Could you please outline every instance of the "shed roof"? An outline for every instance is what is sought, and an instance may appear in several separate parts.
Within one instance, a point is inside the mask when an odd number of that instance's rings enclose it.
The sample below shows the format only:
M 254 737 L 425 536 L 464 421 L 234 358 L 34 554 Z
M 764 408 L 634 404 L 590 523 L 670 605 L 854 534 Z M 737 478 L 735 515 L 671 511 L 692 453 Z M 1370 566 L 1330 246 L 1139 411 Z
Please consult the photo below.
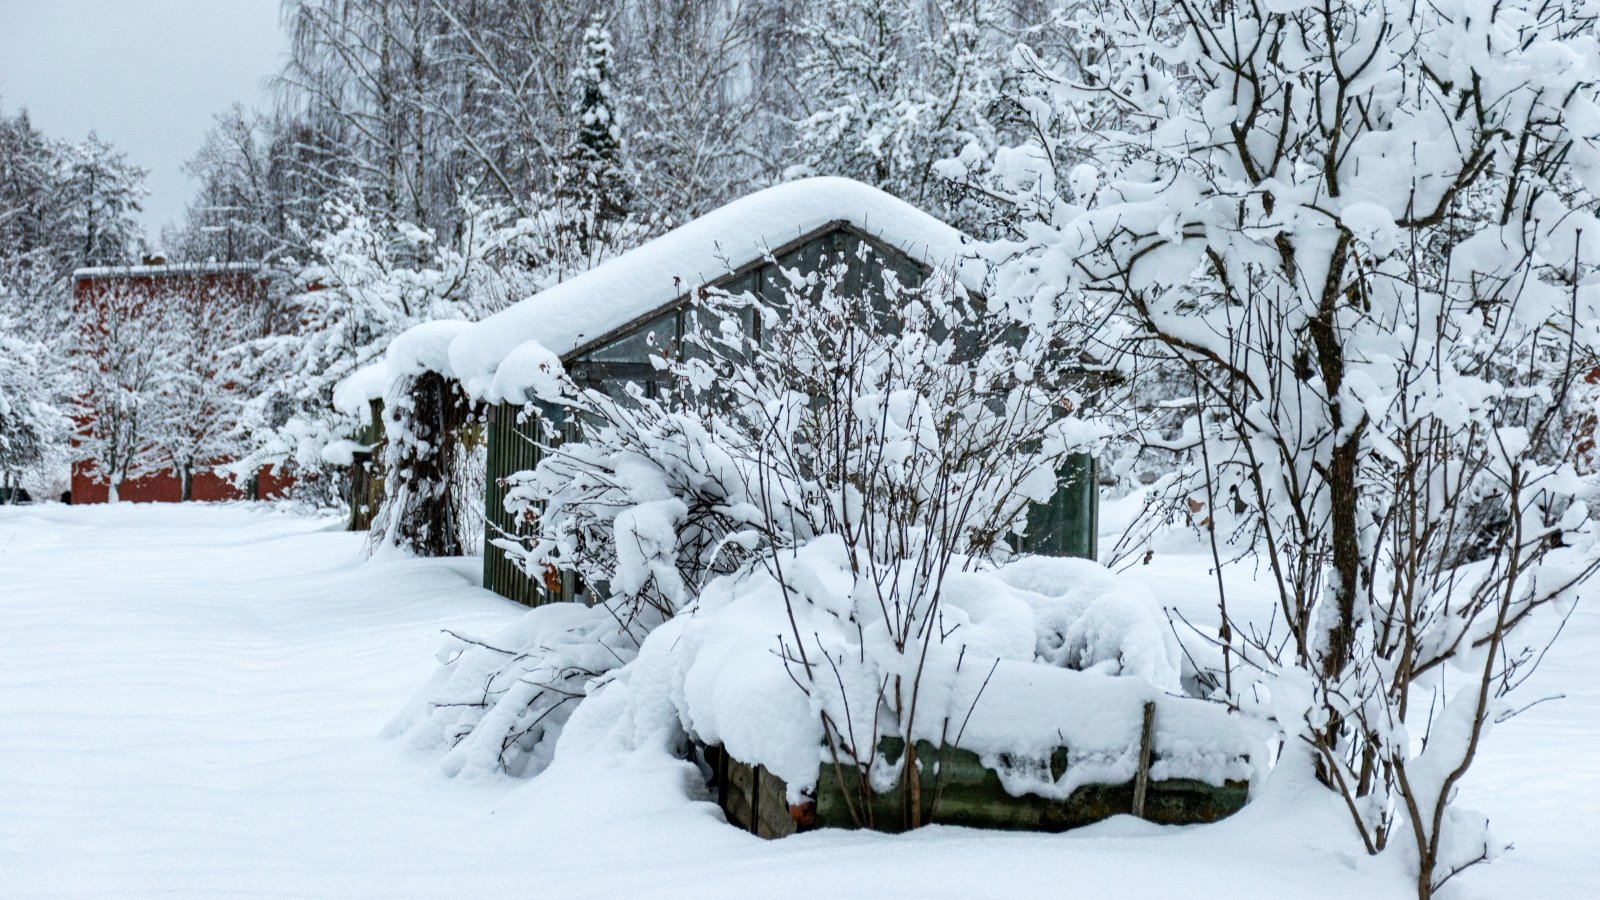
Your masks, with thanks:
M 834 225 L 847 225 L 929 267 L 954 266 L 961 281 L 971 290 L 982 290 L 982 274 L 963 234 L 921 210 L 876 188 L 846 178 L 820 177 L 789 182 L 740 198 L 633 250 L 522 301 L 463 330 L 449 345 L 449 367 L 470 394 L 495 403 L 503 399 L 494 390 L 495 374 L 506 357 L 523 344 L 534 342 L 561 358 L 790 243 Z

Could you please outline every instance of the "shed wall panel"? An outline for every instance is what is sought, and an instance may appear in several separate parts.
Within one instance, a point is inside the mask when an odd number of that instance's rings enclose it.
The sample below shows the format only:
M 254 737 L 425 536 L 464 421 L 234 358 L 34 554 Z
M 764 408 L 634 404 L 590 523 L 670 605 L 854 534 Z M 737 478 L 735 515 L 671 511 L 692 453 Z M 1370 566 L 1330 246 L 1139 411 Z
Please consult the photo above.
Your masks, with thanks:
M 487 429 L 487 475 L 485 489 L 485 506 L 486 532 L 483 551 L 483 579 L 485 587 L 508 598 L 527 605 L 537 605 L 548 600 L 537 582 L 492 541 L 518 539 L 523 530 L 503 507 L 507 491 L 505 479 L 513 473 L 533 469 L 539 461 L 539 431 L 536 419 L 523 417 L 522 409 L 518 404 L 503 403 L 491 409 Z

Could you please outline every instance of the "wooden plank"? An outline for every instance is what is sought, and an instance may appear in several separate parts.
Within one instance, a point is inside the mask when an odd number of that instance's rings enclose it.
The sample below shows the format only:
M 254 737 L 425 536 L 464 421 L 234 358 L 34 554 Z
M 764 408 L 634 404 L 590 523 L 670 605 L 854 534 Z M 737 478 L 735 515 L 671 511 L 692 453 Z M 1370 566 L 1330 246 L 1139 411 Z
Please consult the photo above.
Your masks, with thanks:
M 1143 715 L 1139 762 L 1135 778 L 1131 812 L 1135 817 L 1143 818 L 1145 814 L 1146 797 L 1149 785 L 1149 775 L 1152 752 L 1153 734 L 1153 722 L 1155 707 L 1154 702 L 1145 702 L 1143 709 Z

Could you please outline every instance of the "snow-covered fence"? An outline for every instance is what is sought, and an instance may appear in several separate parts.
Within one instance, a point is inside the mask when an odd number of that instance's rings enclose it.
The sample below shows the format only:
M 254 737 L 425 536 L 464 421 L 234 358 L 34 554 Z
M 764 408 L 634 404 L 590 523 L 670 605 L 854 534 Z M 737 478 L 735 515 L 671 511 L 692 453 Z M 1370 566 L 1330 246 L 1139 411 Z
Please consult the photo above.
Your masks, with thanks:
M 992 767 L 976 752 L 948 744 L 919 743 L 915 754 L 922 784 L 931 787 L 916 799 L 922 806 L 915 818 L 924 823 L 1011 830 L 1064 831 L 1125 813 L 1159 824 L 1198 824 L 1218 821 L 1244 808 L 1251 787 L 1248 778 L 1225 778 L 1215 784 L 1197 777 L 1152 777 L 1152 769 L 1167 762 L 1154 753 L 1156 702 L 1151 699 L 1142 705 L 1143 727 L 1139 735 L 1138 764 L 1132 777 L 1120 783 L 1093 781 L 1077 785 L 1065 798 L 1026 792 L 1018 794 L 1008 789 L 1006 775 L 1019 761 L 1004 756 Z M 836 777 L 823 762 L 814 796 L 791 804 L 787 784 L 763 765 L 743 763 L 716 745 L 700 751 L 710 770 L 718 804 L 730 823 L 762 838 L 778 838 L 818 828 L 869 828 L 897 833 L 912 819 L 906 806 L 913 801 L 903 780 L 881 791 L 854 769 L 840 769 Z M 1068 780 L 1072 752 L 1067 746 L 1052 748 L 1044 765 L 1057 784 Z M 906 752 L 903 738 L 881 738 L 877 754 L 892 766 Z M 1249 766 L 1248 754 L 1239 753 L 1233 762 L 1241 771 Z M 1027 760 L 1027 767 L 1044 769 L 1039 760 Z

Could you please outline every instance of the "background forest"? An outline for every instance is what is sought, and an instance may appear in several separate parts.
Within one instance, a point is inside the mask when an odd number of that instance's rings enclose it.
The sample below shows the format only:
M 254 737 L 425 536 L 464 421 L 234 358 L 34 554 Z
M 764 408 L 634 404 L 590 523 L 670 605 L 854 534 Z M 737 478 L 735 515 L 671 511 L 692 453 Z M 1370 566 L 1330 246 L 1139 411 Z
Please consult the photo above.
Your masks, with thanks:
M 206 401 L 227 417 L 201 455 L 272 464 L 321 465 L 321 450 L 348 426 L 332 409 L 332 385 L 380 354 L 388 339 L 420 320 L 482 316 L 761 186 L 809 174 L 845 175 L 882 188 L 976 234 L 989 233 L 1003 208 L 937 174 L 940 159 L 983 158 L 1036 125 L 1022 111 L 1012 48 L 1025 43 L 1069 70 L 1080 33 L 1069 4 L 1023 0 L 895 0 L 870 6 L 839 0 L 540 0 L 285 0 L 280 15 L 291 45 L 268 107 L 224 109 L 186 167 L 200 186 L 183 220 L 154 237 L 138 228 L 143 172 L 97 138 L 72 146 L 40 134 L 24 112 L 0 119 L 0 313 L 7 341 L 0 363 L 12 410 L 0 410 L 5 476 L 43 486 L 62 469 L 66 424 L 80 390 L 65 346 L 72 270 L 85 266 L 136 263 L 154 250 L 173 262 L 259 263 L 269 275 L 268 300 L 211 353 L 217 384 L 245 385 L 237 397 Z M 163 401 L 159 380 L 114 372 L 124 406 L 142 410 L 136 443 L 149 451 L 103 474 L 117 478 L 171 466 L 194 404 Z M 154 326 L 137 339 L 168 338 L 171 330 Z M 180 345 L 162 356 L 194 356 Z

